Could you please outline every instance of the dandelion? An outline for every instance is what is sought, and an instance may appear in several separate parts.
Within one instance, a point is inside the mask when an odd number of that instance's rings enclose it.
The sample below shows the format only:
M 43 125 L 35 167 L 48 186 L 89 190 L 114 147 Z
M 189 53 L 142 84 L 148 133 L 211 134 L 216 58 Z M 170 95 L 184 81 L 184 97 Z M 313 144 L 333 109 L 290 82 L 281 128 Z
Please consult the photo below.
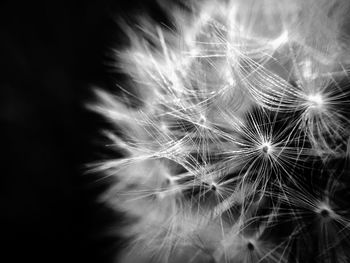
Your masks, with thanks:
M 174 25 L 162 25 L 144 15 L 133 26 L 122 21 L 122 26 L 130 41 L 128 46 L 115 51 L 117 68 L 127 76 L 128 82 L 117 86 L 118 97 L 96 88 L 98 102 L 90 104 L 90 108 L 104 116 L 114 127 L 113 131 L 104 132 L 111 142 L 109 146 L 118 152 L 118 157 L 96 162 L 91 169 L 112 181 L 111 186 L 101 198 L 117 211 L 125 213 L 130 220 L 118 234 L 128 240 L 121 257 L 121 262 L 218 262 L 299 262 L 317 257 L 325 262 L 345 262 L 350 256 L 345 249 L 348 242 L 348 209 L 336 195 L 348 186 L 343 171 L 338 174 L 332 168 L 333 160 L 347 160 L 349 152 L 349 92 L 346 50 L 347 36 L 344 30 L 346 12 L 350 7 L 345 0 L 319 1 L 232 0 L 228 1 L 191 1 L 184 3 L 187 12 L 177 4 L 164 1 L 159 3 L 164 9 L 172 7 L 170 11 L 165 11 Z M 308 250 L 303 243 L 312 243 L 316 239 L 318 244 Z

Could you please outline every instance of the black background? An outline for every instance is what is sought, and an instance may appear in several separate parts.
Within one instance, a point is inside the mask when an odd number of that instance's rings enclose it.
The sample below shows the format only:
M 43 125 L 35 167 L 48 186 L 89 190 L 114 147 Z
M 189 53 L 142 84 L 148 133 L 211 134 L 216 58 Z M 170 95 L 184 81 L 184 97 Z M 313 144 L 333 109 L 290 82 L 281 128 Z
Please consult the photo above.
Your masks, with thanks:
M 106 125 L 102 119 L 86 109 L 84 105 L 95 98 L 90 87 L 97 86 L 112 90 L 119 77 L 113 70 L 110 48 L 120 45 L 121 35 L 115 21 L 120 17 L 127 17 L 147 8 L 152 9 L 151 1 L 122 0 L 72 1 L 51 0 L 49 1 L 11 1 L 0 3 L 0 128 L 1 132 L 0 205 L 0 251 L 0 262 L 111 262 L 114 254 L 124 242 L 115 237 L 106 235 L 111 227 L 117 227 L 121 219 L 108 208 L 96 202 L 98 195 L 107 187 L 105 182 L 96 180 L 96 175 L 86 174 L 85 164 L 103 157 L 105 153 L 100 132 Z

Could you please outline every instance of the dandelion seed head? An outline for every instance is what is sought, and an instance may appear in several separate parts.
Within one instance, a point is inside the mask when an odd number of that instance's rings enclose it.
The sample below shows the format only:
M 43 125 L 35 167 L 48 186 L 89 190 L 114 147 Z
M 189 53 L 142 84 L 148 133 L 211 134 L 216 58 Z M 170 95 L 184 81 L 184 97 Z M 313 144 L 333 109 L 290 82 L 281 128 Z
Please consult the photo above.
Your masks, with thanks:
M 342 21 L 336 17 L 346 9 L 334 4 L 339 0 L 296 0 L 260 0 L 200 1 L 183 1 L 187 11 L 168 1 L 158 1 L 173 22 L 173 26 L 161 25 L 150 18 L 140 18 L 136 25 L 125 25 L 125 30 L 130 40 L 129 46 L 117 52 L 118 68 L 131 80 L 124 86 L 118 86 L 121 96 L 114 96 L 105 92 L 97 91 L 100 103 L 92 108 L 106 117 L 113 124 L 115 135 L 112 130 L 108 136 L 114 149 L 123 151 L 123 156 L 101 161 L 96 170 L 115 180 L 105 199 L 115 208 L 136 219 L 121 235 L 131 239 L 129 258 L 120 262 L 154 262 L 158 263 L 177 262 L 289 262 L 289 252 L 295 240 L 302 240 L 306 215 L 320 218 L 318 225 L 327 230 L 337 230 L 335 221 L 347 230 L 350 220 L 336 213 L 335 208 L 312 193 L 313 184 L 308 185 L 312 189 L 297 191 L 304 182 L 312 181 L 307 169 L 317 169 L 308 162 L 315 159 L 330 159 L 340 151 L 339 141 L 349 143 L 349 116 L 346 109 L 349 92 L 335 81 L 334 69 L 344 67 L 337 59 L 341 56 L 339 29 Z M 281 229 L 287 225 L 286 235 L 277 238 Z M 139 256 L 130 256 L 136 250 Z

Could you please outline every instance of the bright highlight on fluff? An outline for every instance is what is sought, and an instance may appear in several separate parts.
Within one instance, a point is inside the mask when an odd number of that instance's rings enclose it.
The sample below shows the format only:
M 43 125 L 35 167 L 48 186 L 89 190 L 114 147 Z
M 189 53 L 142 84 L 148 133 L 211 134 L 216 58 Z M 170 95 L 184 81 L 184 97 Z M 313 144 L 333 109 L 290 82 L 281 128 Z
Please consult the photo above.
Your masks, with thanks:
M 322 107 L 322 106 L 324 102 L 324 101 L 321 95 L 319 94 L 314 94 L 313 96 L 313 94 L 308 96 L 308 100 L 310 104 L 311 107 L 318 108 Z
M 266 154 L 270 154 L 272 150 L 272 148 L 271 144 L 272 143 L 267 142 L 263 143 L 261 147 L 262 151 Z

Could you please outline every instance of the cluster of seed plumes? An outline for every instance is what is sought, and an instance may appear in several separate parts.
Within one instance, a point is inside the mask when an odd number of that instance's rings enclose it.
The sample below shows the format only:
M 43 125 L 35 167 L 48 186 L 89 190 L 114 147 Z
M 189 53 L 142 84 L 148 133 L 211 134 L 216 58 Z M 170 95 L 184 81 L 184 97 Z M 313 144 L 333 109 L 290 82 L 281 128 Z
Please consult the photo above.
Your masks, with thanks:
M 350 262 L 350 184 L 349 159 L 350 85 L 347 67 L 350 61 L 347 28 L 350 3 L 346 0 L 232 0 L 192 1 L 181 2 L 159 1 L 171 24 L 160 23 L 145 14 L 135 18 L 135 23 L 120 22 L 129 40 L 128 46 L 115 50 L 117 69 L 127 76 L 128 81 L 117 85 L 115 94 L 97 89 L 98 102 L 91 107 L 110 121 L 114 128 L 104 132 L 117 155 L 98 162 L 93 169 L 111 180 L 111 186 L 100 199 L 124 215 L 127 223 L 116 233 L 127 240 L 116 262 L 129 263 L 179 263 L 322 262 Z

